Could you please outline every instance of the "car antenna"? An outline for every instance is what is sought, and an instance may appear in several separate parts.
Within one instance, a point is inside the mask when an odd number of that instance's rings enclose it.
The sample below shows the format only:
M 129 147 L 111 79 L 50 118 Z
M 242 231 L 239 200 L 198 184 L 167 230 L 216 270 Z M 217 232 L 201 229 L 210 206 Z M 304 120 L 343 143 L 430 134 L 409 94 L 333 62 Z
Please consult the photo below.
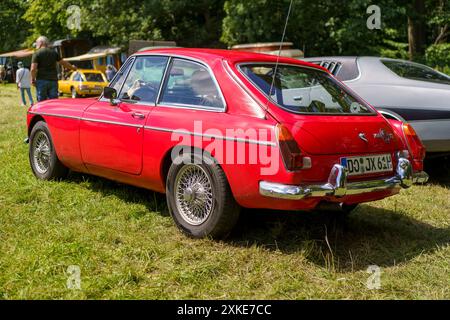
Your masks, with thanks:
M 271 88 L 270 86 L 269 96 L 266 105 L 265 111 L 267 112 L 270 99 L 272 95 L 273 88 L 275 84 L 275 81 L 278 69 L 279 61 L 283 47 L 285 37 L 289 20 L 293 5 L 293 0 L 291 0 L 285 22 L 285 24 L 281 40 L 276 62 L 274 72 L 272 79 Z

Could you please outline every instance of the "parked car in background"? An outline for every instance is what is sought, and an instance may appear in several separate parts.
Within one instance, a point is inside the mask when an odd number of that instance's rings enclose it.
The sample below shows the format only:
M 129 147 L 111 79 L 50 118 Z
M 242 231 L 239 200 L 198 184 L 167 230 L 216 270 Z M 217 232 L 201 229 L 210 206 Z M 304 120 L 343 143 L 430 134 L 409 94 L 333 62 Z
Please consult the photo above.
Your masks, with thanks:
M 437 157 L 450 155 L 450 77 L 424 65 L 407 61 L 393 59 L 373 57 L 314 57 L 301 59 L 323 66 L 389 119 L 396 119 L 410 124 L 417 133 L 426 148 L 427 157 Z
M 220 238 L 226 236 L 237 222 L 240 207 L 285 210 L 312 210 L 323 207 L 349 212 L 361 203 L 378 200 L 395 195 L 403 188 L 410 188 L 415 181 L 426 179 L 424 173 L 413 169 L 412 158 L 407 146 L 389 121 L 344 86 L 321 67 L 294 59 L 274 56 L 226 50 L 188 49 L 160 49 L 137 53 L 128 59 L 99 99 L 63 99 L 40 102 L 28 110 L 29 159 L 32 171 L 40 180 L 63 178 L 69 170 L 91 174 L 149 189 L 166 194 L 169 211 L 179 229 L 190 236 Z
M 107 86 L 108 82 L 105 75 L 101 71 L 95 70 L 85 70 L 79 69 L 76 71 L 71 73 L 66 80 L 60 80 L 58 83 L 59 91 L 60 95 L 69 94 L 73 98 L 88 96 L 100 96 L 103 91 L 103 88 Z

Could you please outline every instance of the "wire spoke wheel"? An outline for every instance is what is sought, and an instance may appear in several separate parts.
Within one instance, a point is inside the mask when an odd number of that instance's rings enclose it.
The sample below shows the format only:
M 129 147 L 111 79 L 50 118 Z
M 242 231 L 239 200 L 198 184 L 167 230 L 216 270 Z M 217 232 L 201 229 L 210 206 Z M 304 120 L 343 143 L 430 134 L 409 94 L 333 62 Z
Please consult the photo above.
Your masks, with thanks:
M 184 220 L 190 224 L 196 226 L 203 224 L 210 216 L 214 209 L 214 194 L 210 177 L 203 168 L 198 165 L 190 164 L 181 168 L 176 177 L 175 182 L 175 197 L 177 209 Z
M 50 166 L 51 154 L 51 148 L 50 141 L 46 133 L 42 131 L 38 131 L 33 141 L 32 149 L 33 151 L 33 160 L 35 169 L 41 174 L 45 174 L 49 170 Z

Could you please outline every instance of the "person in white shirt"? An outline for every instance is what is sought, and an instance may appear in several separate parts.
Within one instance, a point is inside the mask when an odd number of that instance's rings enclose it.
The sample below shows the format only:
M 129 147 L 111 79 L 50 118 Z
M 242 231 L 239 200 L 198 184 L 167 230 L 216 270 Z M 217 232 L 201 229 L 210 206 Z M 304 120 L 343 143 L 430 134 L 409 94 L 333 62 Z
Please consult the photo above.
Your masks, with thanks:
M 31 91 L 31 75 L 30 71 L 26 68 L 24 68 L 23 63 L 19 61 L 18 65 L 18 69 L 16 73 L 16 82 L 18 89 L 20 89 L 21 96 L 22 102 L 22 107 L 25 107 L 27 104 L 25 96 L 25 91 L 27 94 L 31 105 L 35 104 L 34 103 Z

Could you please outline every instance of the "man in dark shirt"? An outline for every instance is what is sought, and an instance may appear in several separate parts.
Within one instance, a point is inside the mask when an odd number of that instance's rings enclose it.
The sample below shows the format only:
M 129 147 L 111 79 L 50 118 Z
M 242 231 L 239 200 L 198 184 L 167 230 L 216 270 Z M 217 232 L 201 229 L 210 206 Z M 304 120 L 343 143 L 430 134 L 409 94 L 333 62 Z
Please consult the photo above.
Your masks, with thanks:
M 46 37 L 42 36 L 37 39 L 36 44 L 37 51 L 33 54 L 32 59 L 31 72 L 32 82 L 36 87 L 38 101 L 43 101 L 49 99 L 54 99 L 58 98 L 58 86 L 57 63 L 66 68 L 72 70 L 76 70 L 76 67 L 63 60 L 56 51 L 48 47 L 49 45 L 49 41 Z

